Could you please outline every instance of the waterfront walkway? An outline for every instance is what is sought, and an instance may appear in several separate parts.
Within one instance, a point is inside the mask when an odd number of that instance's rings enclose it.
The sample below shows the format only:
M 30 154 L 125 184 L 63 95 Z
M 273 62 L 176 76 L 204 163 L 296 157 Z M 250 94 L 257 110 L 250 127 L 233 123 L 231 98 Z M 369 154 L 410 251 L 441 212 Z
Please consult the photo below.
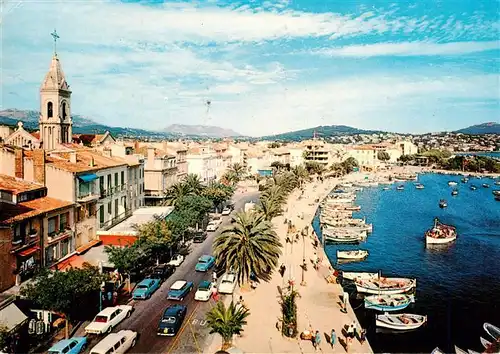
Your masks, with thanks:
M 289 197 L 284 215 L 273 220 L 278 235 L 284 246 L 279 264 L 285 264 L 286 270 L 283 278 L 276 270 L 269 283 L 261 283 L 256 290 L 240 289 L 234 300 L 241 295 L 251 312 L 242 336 L 235 338 L 233 345 L 245 353 L 311 353 L 315 352 L 311 342 L 282 336 L 276 325 L 281 315 L 278 287 L 287 287 L 289 278 L 294 281 L 295 287 L 301 296 L 297 299 L 298 315 L 298 329 L 299 333 L 305 330 L 320 331 L 322 339 L 317 351 L 327 353 L 346 353 L 343 331 L 344 326 L 355 321 L 359 329 L 359 324 L 350 305 L 345 314 L 340 311 L 340 297 L 343 291 L 340 285 L 327 282 L 326 277 L 332 273 L 329 262 L 320 245 L 315 249 L 311 223 L 319 203 L 315 200 L 321 200 L 338 183 L 338 179 L 327 179 L 324 183 L 315 182 L 305 185 L 305 190 L 301 198 L 301 191 L 295 191 Z M 292 221 L 297 231 L 289 235 L 293 237 L 308 225 L 309 231 L 307 237 L 300 236 L 298 242 L 286 243 L 288 227 L 284 219 Z M 349 348 L 349 353 L 373 353 L 367 340 L 363 345 L 355 338 Z M 220 336 L 216 335 L 212 344 L 203 352 L 212 354 L 220 348 L 221 342 Z M 333 328 L 337 334 L 337 344 L 332 348 L 327 341 Z M 304 256 L 308 265 L 304 274 L 305 286 L 298 285 L 302 282 L 302 260 Z M 318 270 L 314 269 L 312 262 L 318 257 L 322 260 Z

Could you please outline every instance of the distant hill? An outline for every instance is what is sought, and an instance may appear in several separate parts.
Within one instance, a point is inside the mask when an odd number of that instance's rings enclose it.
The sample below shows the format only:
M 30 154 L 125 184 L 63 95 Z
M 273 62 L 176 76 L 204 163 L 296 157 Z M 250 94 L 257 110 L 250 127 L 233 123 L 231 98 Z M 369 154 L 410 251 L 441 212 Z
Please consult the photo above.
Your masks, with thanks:
M 488 123 L 484 123 L 476 125 L 475 125 L 462 129 L 455 131 L 455 133 L 469 134 L 471 135 L 492 134 L 500 134 L 500 125 L 499 123 L 491 122 L 486 122 Z
M 108 130 L 114 136 L 135 136 L 158 137 L 168 137 L 169 134 L 162 132 L 157 132 L 140 129 L 121 127 L 113 127 L 97 123 L 91 119 L 78 115 L 72 115 L 73 125 L 73 133 L 78 134 L 102 134 Z M 25 129 L 34 131 L 38 130 L 39 111 L 8 109 L 0 111 L 0 124 L 15 126 L 19 121 L 23 121 Z
M 268 140 L 286 140 L 295 141 L 308 139 L 312 138 L 315 134 L 319 137 L 327 137 L 344 135 L 367 134 L 385 133 L 381 131 L 365 130 L 359 129 L 348 126 L 342 125 L 331 125 L 329 126 L 320 126 L 297 131 L 295 131 L 269 136 L 265 136 L 261 139 Z
M 221 138 L 230 137 L 241 137 L 242 135 L 232 130 L 228 129 L 221 128 L 216 126 L 198 125 L 173 124 L 164 129 L 166 132 L 177 135 L 193 136 L 206 137 Z

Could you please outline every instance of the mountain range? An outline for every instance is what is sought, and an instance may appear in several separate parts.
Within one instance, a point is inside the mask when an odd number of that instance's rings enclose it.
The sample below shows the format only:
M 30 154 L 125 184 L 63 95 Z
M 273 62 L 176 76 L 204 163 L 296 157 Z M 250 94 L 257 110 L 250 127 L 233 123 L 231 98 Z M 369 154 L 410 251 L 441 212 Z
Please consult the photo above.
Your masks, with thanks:
M 162 138 L 177 138 L 181 137 L 200 138 L 244 137 L 233 130 L 221 128 L 216 126 L 173 124 L 169 126 L 162 131 L 156 131 L 123 127 L 114 127 L 100 124 L 89 118 L 79 115 L 73 115 L 73 132 L 76 134 L 101 134 L 108 131 L 113 135 L 119 137 L 144 137 L 161 139 Z M 343 125 L 332 125 L 328 126 L 321 126 L 274 135 L 260 137 L 259 140 L 289 140 L 294 141 L 312 138 L 313 136 L 324 137 L 329 137 L 345 135 L 368 134 L 378 134 L 387 132 L 376 130 L 365 130 Z M 14 126 L 21 120 L 24 124 L 24 128 L 28 130 L 34 131 L 38 130 L 39 111 L 8 109 L 0 111 L 0 125 L 4 124 Z M 480 134 L 500 134 L 500 123 L 488 122 L 461 129 L 453 132 L 458 133 L 477 135 Z

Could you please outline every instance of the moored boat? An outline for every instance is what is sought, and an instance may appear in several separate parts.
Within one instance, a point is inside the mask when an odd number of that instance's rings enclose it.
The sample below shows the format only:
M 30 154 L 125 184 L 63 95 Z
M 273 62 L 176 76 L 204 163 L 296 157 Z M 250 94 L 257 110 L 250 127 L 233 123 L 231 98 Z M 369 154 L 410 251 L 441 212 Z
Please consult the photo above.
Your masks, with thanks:
M 466 177 L 465 177 L 461 179 L 462 184 L 463 183 L 466 183 L 470 180 Z
M 492 193 L 494 196 L 500 196 L 500 190 L 493 190 Z
M 433 354 L 446 354 L 438 347 L 437 347 L 430 353 Z
M 345 207 L 345 210 L 350 211 L 360 211 L 361 209 L 361 207 L 359 206 L 349 206 Z
M 483 186 L 481 187 L 485 188 L 489 188 L 491 186 L 489 184 L 485 183 L 481 185 Z
M 458 183 L 454 181 L 449 181 L 448 184 L 450 186 L 456 186 Z
M 496 185 L 500 185 L 500 180 L 498 180 L 493 183 Z
M 494 197 L 496 201 L 500 201 L 500 196 L 496 196 Z
M 424 189 L 425 188 L 423 184 L 417 183 L 415 188 L 418 189 Z
M 454 347 L 455 351 L 456 354 L 468 354 L 468 352 L 460 348 L 455 345 Z
M 450 225 L 442 224 L 436 217 L 434 220 L 434 226 L 430 229 L 425 232 L 425 239 L 427 244 L 442 244 L 451 242 L 455 240 L 457 236 L 456 228 Z
M 500 341 L 500 328 L 496 327 L 496 326 L 489 323 L 484 323 L 483 326 L 484 329 L 490 336 L 492 338 L 496 341 Z
M 357 234 L 345 235 L 340 234 L 342 235 L 325 234 L 324 232 L 323 236 L 324 236 L 326 241 L 337 243 L 350 244 L 356 244 L 364 240 L 364 239 L 361 235 Z
M 406 293 L 412 290 L 416 287 L 416 279 L 402 278 L 389 278 L 382 277 L 368 280 L 359 280 L 355 282 L 357 293 L 378 294 L 385 294 L 392 295 L 397 294 Z
M 474 185 L 472 185 L 468 188 L 470 188 L 470 190 L 475 190 L 478 188 Z
M 343 270 L 342 274 L 342 278 L 353 281 L 362 280 L 367 280 L 371 279 L 376 278 L 378 277 L 378 273 L 368 272 L 344 272 Z
M 451 193 L 452 196 L 455 196 L 459 194 L 458 189 L 453 189 Z
M 441 199 L 439 203 L 439 207 L 442 208 L 446 208 L 448 205 L 446 200 L 442 199 Z
M 493 345 L 491 342 L 482 337 L 480 337 L 480 341 L 484 348 L 486 349 L 490 349 Z
M 372 309 L 385 312 L 402 310 L 410 305 L 415 299 L 413 295 L 409 295 L 403 294 L 391 295 L 385 294 L 383 295 L 374 295 L 368 296 L 364 298 L 364 304 L 366 309 Z
M 398 191 L 404 190 L 404 186 L 402 185 L 400 185 L 396 187 L 396 190 L 400 190 Z
M 367 257 L 369 253 L 367 250 L 357 250 L 345 251 L 337 250 L 337 258 L 340 259 L 358 260 L 363 259 Z
M 383 190 L 389 190 L 391 188 L 387 187 L 383 187 Z
M 381 327 L 397 330 L 412 330 L 416 329 L 420 327 L 427 322 L 427 316 L 420 315 L 416 314 L 405 314 L 407 313 L 399 314 L 395 314 L 383 313 L 385 314 L 376 315 L 376 326 Z

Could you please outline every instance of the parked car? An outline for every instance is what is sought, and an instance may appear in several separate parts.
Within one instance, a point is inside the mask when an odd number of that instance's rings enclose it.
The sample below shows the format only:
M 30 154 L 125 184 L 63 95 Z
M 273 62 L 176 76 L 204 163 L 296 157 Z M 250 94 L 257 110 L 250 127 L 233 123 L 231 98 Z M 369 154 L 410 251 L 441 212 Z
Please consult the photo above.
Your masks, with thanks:
M 87 342 L 87 337 L 73 337 L 69 339 L 64 339 L 60 341 L 55 344 L 48 350 L 48 354 L 78 354 L 86 350 Z
M 198 260 L 197 265 L 196 263 L 195 270 L 198 271 L 205 272 L 207 271 L 215 265 L 215 259 L 213 256 L 207 255 L 202 255 Z
M 183 280 L 178 280 L 171 286 L 169 291 L 168 292 L 167 299 L 172 300 L 177 300 L 182 301 L 185 297 L 193 288 L 193 284 L 194 283 Z
M 135 299 L 149 299 L 152 295 L 161 285 L 161 281 L 160 279 L 152 278 L 148 278 L 150 279 L 145 279 L 143 280 L 138 284 L 137 285 L 133 291 L 132 296 Z
M 154 266 L 152 273 L 147 277 L 153 279 L 158 279 L 162 282 L 169 278 L 175 271 L 175 266 L 168 264 L 161 264 L 155 267 Z
M 133 307 L 129 305 L 120 305 L 113 307 L 108 307 L 103 310 L 97 314 L 93 320 L 85 329 L 85 334 L 97 334 L 110 333 L 114 327 L 115 327 L 124 319 L 130 316 L 133 310 Z
M 130 349 L 135 346 L 137 340 L 138 334 L 137 332 L 130 330 L 121 330 L 116 333 L 110 333 L 96 345 L 92 349 L 89 354 L 121 354 L 126 352 Z
M 164 336 L 175 336 L 181 327 L 184 320 L 186 316 L 187 310 L 187 306 L 178 304 L 167 307 L 165 310 L 162 317 L 159 322 L 157 331 L 157 335 Z
M 225 215 L 230 215 L 233 209 L 233 206 L 231 205 L 229 205 L 225 207 L 222 212 L 222 215 L 227 216 Z
M 206 228 L 206 231 L 209 232 L 215 232 L 217 229 L 219 225 L 215 222 L 211 221 L 212 222 L 209 222 Z
M 204 280 L 199 283 L 197 290 L 195 294 L 195 300 L 200 301 L 208 301 L 212 295 L 212 291 L 213 283 L 209 281 L 205 280 Z
M 236 286 L 237 278 L 236 280 L 236 275 L 233 273 L 227 273 L 222 276 L 221 281 L 218 288 L 218 292 L 222 294 L 231 294 L 233 293 Z
M 183 262 L 185 257 L 179 254 L 175 254 L 169 262 L 168 265 L 171 265 L 176 267 L 180 266 Z
M 200 243 L 204 242 L 207 237 L 207 232 L 205 231 L 199 231 L 195 233 L 193 239 L 193 243 Z

